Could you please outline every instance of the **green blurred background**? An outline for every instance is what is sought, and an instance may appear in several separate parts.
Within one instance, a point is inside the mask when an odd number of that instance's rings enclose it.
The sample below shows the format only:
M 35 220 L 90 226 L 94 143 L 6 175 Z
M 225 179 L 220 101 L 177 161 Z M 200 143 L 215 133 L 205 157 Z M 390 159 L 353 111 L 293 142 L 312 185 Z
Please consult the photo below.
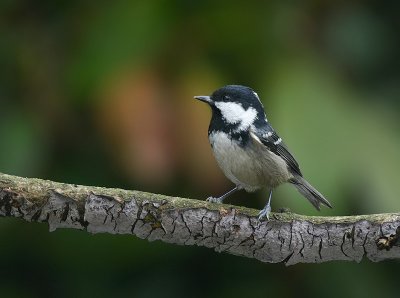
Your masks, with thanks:
M 298 159 L 305 175 L 335 206 L 332 210 L 323 209 L 320 215 L 342 215 L 399 211 L 400 202 L 398 197 L 400 136 L 399 131 L 400 101 L 400 33 L 399 5 L 394 1 L 306 1 L 289 4 L 285 1 L 113 1 L 44 1 L 2 0 L 0 7 L 0 172 L 72 183 L 127 188 L 200 199 L 225 192 L 231 185 L 216 166 L 207 141 L 207 131 L 210 113 L 206 106 L 192 99 L 194 95 L 208 95 L 215 89 L 227 84 L 241 84 L 253 87 L 262 99 L 270 120 Z M 131 236 L 94 235 L 72 230 L 59 230 L 50 234 L 46 225 L 0 218 L 0 297 L 105 297 L 109 296 L 168 297 L 297 296 L 398 296 L 398 262 L 302 264 L 287 268 L 280 264 L 264 264 L 250 259 L 215 253 L 205 248 L 175 246 L 158 242 L 150 243 Z M 286 206 L 296 213 L 319 214 L 291 186 L 282 186 L 274 193 L 273 211 Z M 238 193 L 230 203 L 262 208 L 268 194 L 264 191 L 254 194 Z

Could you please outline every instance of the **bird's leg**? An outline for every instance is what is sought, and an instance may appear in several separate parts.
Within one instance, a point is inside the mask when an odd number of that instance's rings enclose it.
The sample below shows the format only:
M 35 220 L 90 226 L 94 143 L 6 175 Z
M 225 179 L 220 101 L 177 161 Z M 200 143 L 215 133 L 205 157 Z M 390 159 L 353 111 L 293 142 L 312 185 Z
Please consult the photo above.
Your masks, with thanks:
M 272 196 L 273 189 L 271 188 L 270 190 L 269 197 L 268 201 L 264 208 L 259 212 L 259 215 L 258 220 L 260 221 L 265 218 L 268 220 L 269 220 L 269 215 L 271 211 L 271 207 L 270 204 Z
M 210 197 L 206 199 L 206 201 L 214 203 L 222 203 L 225 198 L 226 198 L 240 189 L 238 186 L 235 186 L 234 188 L 226 193 L 219 197 Z

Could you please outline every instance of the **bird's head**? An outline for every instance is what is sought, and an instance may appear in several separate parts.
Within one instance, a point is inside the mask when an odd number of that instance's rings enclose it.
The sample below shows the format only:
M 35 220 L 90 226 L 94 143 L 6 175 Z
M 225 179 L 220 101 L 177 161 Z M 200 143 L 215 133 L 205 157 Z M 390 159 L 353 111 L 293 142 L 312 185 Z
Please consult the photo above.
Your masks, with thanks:
M 211 96 L 196 96 L 194 98 L 207 103 L 211 106 L 213 113 L 213 117 L 221 117 L 228 124 L 236 124 L 243 129 L 247 129 L 251 125 L 257 120 L 265 120 L 265 114 L 263 106 L 259 99 L 258 95 L 249 87 L 238 85 L 227 85 L 213 92 Z

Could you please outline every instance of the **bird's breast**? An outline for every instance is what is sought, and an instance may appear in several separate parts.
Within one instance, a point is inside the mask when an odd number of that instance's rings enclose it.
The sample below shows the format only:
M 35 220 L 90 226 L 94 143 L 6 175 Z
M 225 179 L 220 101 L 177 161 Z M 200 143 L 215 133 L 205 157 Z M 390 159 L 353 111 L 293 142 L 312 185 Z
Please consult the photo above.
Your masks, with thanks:
M 270 187 L 274 187 L 286 181 L 289 176 L 286 164 L 282 159 L 268 150 L 256 145 L 250 140 L 243 144 L 240 140 L 232 139 L 227 133 L 219 131 L 215 131 L 209 133 L 209 140 L 212 147 L 213 153 L 218 164 L 224 173 L 232 182 L 248 191 L 254 191 L 265 186 Z

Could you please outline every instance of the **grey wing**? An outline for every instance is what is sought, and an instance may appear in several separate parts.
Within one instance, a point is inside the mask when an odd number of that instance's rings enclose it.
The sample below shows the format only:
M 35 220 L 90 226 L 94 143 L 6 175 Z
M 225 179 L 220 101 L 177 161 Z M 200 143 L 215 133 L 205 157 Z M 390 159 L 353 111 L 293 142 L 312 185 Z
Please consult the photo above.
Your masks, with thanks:
M 287 147 L 271 126 L 269 124 L 261 129 L 252 129 L 251 131 L 260 141 L 264 145 L 272 152 L 277 155 L 281 157 L 286 163 L 289 169 L 294 173 L 300 176 L 302 176 L 298 163 L 294 157 L 289 151 Z

